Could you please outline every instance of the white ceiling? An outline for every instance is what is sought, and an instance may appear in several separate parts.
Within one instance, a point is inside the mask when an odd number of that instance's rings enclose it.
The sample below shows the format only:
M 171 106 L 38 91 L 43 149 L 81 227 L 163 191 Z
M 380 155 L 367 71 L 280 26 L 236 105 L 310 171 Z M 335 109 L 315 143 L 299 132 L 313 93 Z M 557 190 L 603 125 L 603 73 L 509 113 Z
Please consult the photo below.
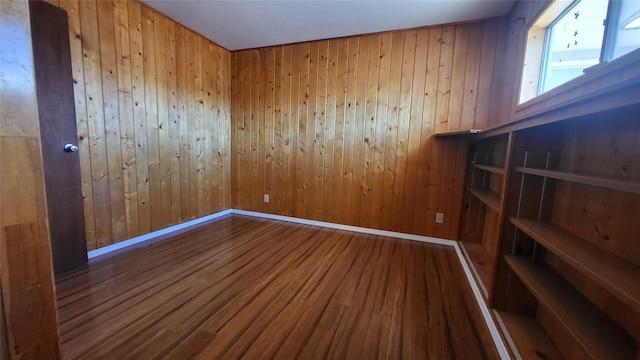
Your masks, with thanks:
M 330 0 L 182 0 L 142 0 L 143 2 L 230 50 L 235 50 L 260 47 L 392 30 L 481 19 L 506 14 L 515 0 L 350 0 L 346 1 Z

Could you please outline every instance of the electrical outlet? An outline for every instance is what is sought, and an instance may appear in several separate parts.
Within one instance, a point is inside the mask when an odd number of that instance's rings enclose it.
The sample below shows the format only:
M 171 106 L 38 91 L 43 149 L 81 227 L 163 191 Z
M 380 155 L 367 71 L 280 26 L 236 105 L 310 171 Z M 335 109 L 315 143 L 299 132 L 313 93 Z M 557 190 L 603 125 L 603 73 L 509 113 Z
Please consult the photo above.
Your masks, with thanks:
M 435 222 L 439 224 L 442 224 L 444 220 L 444 213 L 436 213 L 436 217 Z
M 264 201 L 265 203 L 269 203 L 269 194 L 264 194 Z

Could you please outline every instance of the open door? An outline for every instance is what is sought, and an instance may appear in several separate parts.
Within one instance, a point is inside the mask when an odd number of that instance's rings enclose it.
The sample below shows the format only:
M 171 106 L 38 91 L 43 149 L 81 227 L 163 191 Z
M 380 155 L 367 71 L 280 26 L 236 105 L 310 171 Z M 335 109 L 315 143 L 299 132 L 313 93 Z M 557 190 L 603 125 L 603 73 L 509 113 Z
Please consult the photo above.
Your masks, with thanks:
M 43 157 L 47 201 L 54 269 L 55 274 L 87 263 L 87 251 L 80 172 L 80 163 L 77 151 L 77 134 L 67 12 L 43 1 L 30 1 L 30 12 L 35 73 Z

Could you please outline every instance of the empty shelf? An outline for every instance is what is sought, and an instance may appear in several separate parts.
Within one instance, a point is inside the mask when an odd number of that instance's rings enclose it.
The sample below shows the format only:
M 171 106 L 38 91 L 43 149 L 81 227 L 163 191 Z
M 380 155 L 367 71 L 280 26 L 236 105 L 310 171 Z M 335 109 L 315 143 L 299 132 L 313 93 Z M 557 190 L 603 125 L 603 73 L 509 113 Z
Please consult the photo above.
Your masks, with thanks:
M 516 171 L 522 173 L 540 176 L 567 181 L 577 183 L 594 186 L 640 194 L 640 179 L 628 177 L 623 177 L 609 176 L 597 174 L 592 174 L 583 172 L 561 171 L 548 170 L 522 167 L 516 167 Z
M 640 268 L 625 260 L 608 252 L 585 240 L 549 222 L 542 222 L 528 219 L 510 218 L 511 223 L 532 238 L 580 272 L 602 286 L 635 310 L 640 312 Z
M 514 272 L 542 305 L 554 316 L 575 339 L 587 354 L 594 359 L 632 359 L 636 356 L 635 342 L 624 330 L 556 273 L 545 266 L 534 264 L 524 259 L 511 256 L 505 256 L 506 261 Z
M 484 190 L 479 190 L 471 188 L 468 188 L 468 190 L 472 195 L 478 199 L 488 207 L 494 210 L 495 212 L 500 213 L 501 202 L 500 195 L 490 191 Z
M 502 167 L 487 165 L 486 165 L 471 163 L 470 165 L 473 167 L 486 171 L 501 175 L 505 175 L 505 169 Z
M 563 357 L 558 349 L 535 318 L 505 312 L 495 311 L 499 316 L 501 322 L 500 326 L 503 327 L 503 332 L 507 332 L 510 339 L 509 344 L 515 346 L 520 356 L 523 360 L 536 359 L 534 360 L 547 359 L 563 359 Z

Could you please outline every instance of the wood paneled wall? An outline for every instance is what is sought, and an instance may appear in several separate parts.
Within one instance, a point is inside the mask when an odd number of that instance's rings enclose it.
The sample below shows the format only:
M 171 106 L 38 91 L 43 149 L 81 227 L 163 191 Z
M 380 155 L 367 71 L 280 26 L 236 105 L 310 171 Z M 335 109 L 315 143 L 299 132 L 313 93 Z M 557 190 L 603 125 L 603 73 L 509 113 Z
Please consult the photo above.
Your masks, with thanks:
M 39 122 L 31 41 L 28 4 L 26 0 L 12 0 L 0 2 L 0 215 L 0 275 L 4 321 L 0 328 L 6 326 L 9 347 L 8 351 L 12 358 L 27 359 L 59 359 L 57 325 L 57 311 L 54 292 L 53 275 L 41 151 Z M 5 354 L 5 349 L 0 349 L 0 356 Z
M 159 13 L 135 1 L 48 0 L 53 4 L 67 10 L 69 18 L 73 73 L 88 248 L 93 249 L 226 209 L 230 207 L 230 172 L 231 56 L 228 51 Z
M 450 238 L 456 238 L 466 147 L 459 142 L 434 140 L 433 133 L 462 129 L 485 128 L 488 123 L 498 26 L 498 20 L 374 34 L 233 52 L 232 109 L 233 113 L 232 146 L 233 204 L 235 208 L 390 230 Z M 435 224 L 435 212 L 445 212 L 444 224 Z M 270 194 L 270 203 L 263 203 L 263 194 Z

